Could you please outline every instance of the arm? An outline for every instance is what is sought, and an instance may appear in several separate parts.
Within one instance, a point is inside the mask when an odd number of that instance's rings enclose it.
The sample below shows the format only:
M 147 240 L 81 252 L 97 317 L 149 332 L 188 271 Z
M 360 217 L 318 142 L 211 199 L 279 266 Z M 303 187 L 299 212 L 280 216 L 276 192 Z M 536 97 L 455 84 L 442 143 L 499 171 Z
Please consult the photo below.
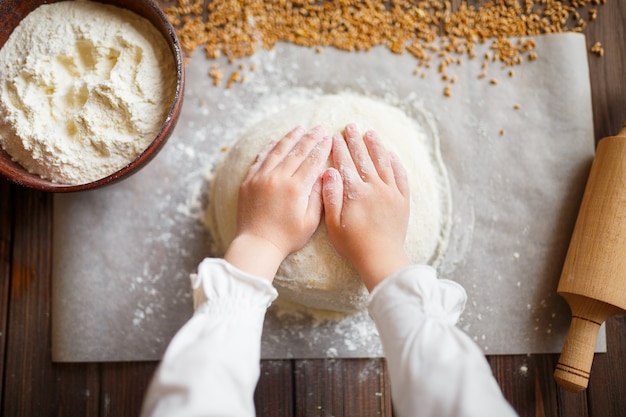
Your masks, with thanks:
M 371 294 L 369 311 L 377 326 L 389 366 L 393 402 L 398 416 L 512 416 L 514 412 L 504 399 L 485 359 L 478 347 L 455 325 L 464 307 L 466 296 L 461 286 L 451 281 L 437 280 L 435 270 L 427 266 L 412 266 L 403 249 L 407 228 L 409 209 L 409 189 L 406 173 L 396 156 L 385 150 L 375 132 L 368 132 L 362 137 L 352 124 L 345 129 L 345 138 L 340 135 L 333 137 L 333 160 L 335 168 L 328 169 L 323 176 L 323 197 L 329 236 L 337 251 L 355 267 Z
M 178 332 L 170 343 L 148 390 L 143 407 L 142 416 L 186 417 L 191 416 L 253 416 L 255 412 L 253 397 L 254 390 L 259 377 L 260 343 L 263 321 L 266 309 L 277 296 L 275 289 L 266 280 L 244 273 L 221 259 L 205 259 L 199 266 L 197 275 L 192 276 L 195 314 Z
M 421 265 L 402 269 L 386 279 L 371 293 L 369 312 L 375 322 L 380 335 L 388 365 L 395 410 L 400 417 L 417 415 L 439 417 L 465 416 L 488 417 L 508 417 L 517 415 L 503 396 L 487 361 L 478 347 L 456 324 L 464 308 L 466 295 L 462 287 L 454 282 L 437 278 L 435 269 Z
M 141 416 L 238 416 L 251 416 L 255 414 L 253 395 L 259 375 L 260 348 L 263 320 L 267 308 L 277 295 L 271 284 L 277 269 L 285 257 L 305 244 L 318 226 L 322 211 L 321 177 L 331 146 L 330 140 L 323 135 L 323 130 L 317 128 L 307 133 L 298 127 L 277 142 L 272 142 L 261 152 L 244 179 L 240 189 L 236 236 L 226 252 L 224 260 L 206 259 L 200 264 L 197 276 L 192 276 L 195 314 L 175 336 L 166 351 L 146 396 Z

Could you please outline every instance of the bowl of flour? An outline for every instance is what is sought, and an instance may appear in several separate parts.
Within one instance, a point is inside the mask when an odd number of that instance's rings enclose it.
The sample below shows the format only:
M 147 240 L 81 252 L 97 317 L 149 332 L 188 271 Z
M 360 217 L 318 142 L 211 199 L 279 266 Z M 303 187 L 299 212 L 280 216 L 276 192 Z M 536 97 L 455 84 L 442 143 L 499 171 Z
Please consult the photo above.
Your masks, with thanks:
M 93 189 L 119 181 L 137 171 L 157 155 L 173 131 L 181 110 L 184 85 L 184 72 L 182 52 L 173 28 L 157 4 L 151 0 L 101 1 L 73 0 L 50 3 L 44 1 L 6 0 L 0 2 L 0 100 L 0 175 L 18 184 L 43 191 L 66 192 Z

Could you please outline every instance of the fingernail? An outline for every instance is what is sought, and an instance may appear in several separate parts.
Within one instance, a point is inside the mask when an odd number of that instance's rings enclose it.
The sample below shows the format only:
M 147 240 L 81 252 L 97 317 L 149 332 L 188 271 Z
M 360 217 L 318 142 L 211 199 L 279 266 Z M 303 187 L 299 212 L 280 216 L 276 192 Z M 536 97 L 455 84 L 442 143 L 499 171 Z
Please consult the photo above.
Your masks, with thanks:
M 326 179 L 332 181 L 336 181 L 339 175 L 337 170 L 332 168 L 330 168 L 326 170 Z
M 357 131 L 356 130 L 356 124 L 352 123 L 351 123 L 346 126 L 346 131 L 351 132 Z

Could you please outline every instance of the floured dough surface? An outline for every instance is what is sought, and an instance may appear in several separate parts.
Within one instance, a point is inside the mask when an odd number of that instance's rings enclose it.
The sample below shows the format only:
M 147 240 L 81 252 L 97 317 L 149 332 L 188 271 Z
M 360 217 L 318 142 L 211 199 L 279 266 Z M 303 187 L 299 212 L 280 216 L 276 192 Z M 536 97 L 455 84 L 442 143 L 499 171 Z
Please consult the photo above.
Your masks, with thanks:
M 427 123 L 419 123 L 399 109 L 382 101 L 350 93 L 334 94 L 308 100 L 262 119 L 244 132 L 223 158 L 216 170 L 207 214 L 212 235 L 222 254 L 235 236 L 238 190 L 248 169 L 264 146 L 272 139 L 278 140 L 297 125 L 309 128 L 321 124 L 328 134 L 342 132 L 348 123 L 356 123 L 361 133 L 371 129 L 378 133 L 387 148 L 395 152 L 403 163 L 408 173 L 411 192 L 411 208 L 405 248 L 413 262 L 437 265 L 446 246 L 451 220 L 450 189 L 445 168 L 441 160 L 436 134 Z M 368 294 L 354 269 L 336 253 L 328 239 L 326 228 L 322 222 L 306 246 L 290 256 L 282 264 L 273 283 L 282 299 L 318 309 L 350 312 L 365 309 Z

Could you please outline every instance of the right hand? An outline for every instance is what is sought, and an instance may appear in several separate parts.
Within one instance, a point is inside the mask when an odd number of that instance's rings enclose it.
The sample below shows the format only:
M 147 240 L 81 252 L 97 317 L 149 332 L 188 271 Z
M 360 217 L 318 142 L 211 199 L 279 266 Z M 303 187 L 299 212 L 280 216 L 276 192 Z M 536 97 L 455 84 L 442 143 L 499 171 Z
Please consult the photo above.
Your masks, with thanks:
M 411 264 L 404 247 L 410 207 L 408 179 L 406 172 L 396 155 L 386 150 L 375 132 L 369 131 L 362 138 L 355 125 L 351 124 L 346 127 L 344 135 L 334 135 L 333 140 L 333 163 L 335 168 L 328 168 L 323 175 L 323 198 L 326 222 L 329 238 L 338 253 L 347 259 L 355 268 L 370 292 L 380 282 L 397 270 Z
M 322 212 L 321 177 L 331 150 L 331 142 L 321 127 L 317 127 L 308 132 L 301 128 L 294 129 L 279 141 L 269 143 L 249 169 L 241 185 L 238 198 L 237 225 L 236 235 L 226 252 L 225 259 L 232 264 L 242 270 L 266 278 L 271 282 L 278 267 L 285 257 L 304 246 L 319 225 Z

